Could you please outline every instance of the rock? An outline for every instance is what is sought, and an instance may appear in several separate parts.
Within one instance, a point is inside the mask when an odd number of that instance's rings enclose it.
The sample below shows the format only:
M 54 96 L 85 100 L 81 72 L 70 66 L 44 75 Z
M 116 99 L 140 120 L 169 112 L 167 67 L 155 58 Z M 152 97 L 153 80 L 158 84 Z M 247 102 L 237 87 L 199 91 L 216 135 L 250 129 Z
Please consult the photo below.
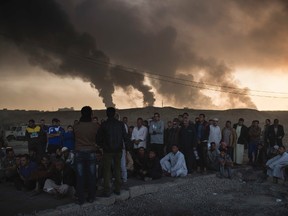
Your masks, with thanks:
M 61 211 L 62 215 L 64 214 L 65 215 L 67 214 L 68 215 L 78 212 L 80 209 L 80 205 L 72 204 L 68 204 L 66 205 L 60 206 L 56 208 L 57 210 Z
M 101 197 L 97 198 L 97 200 L 92 204 L 96 205 L 94 204 L 98 205 L 96 204 L 105 205 L 110 205 L 114 204 L 116 200 L 115 197 L 116 196 L 111 196 L 107 198 L 103 198 Z
M 150 184 L 152 185 L 144 185 L 145 191 L 146 194 L 158 192 L 159 190 L 159 185 L 155 184 Z
M 80 208 L 82 209 L 79 211 L 83 211 L 84 210 L 86 212 L 90 212 L 94 210 L 95 209 L 95 205 L 97 205 L 97 202 L 95 201 L 92 203 L 84 203 Z
M 37 216 L 59 216 L 63 213 L 59 210 L 55 209 L 49 209 L 41 211 L 40 211 L 35 214 Z
M 145 194 L 146 190 L 145 192 L 145 188 L 144 185 L 140 185 L 142 186 L 136 186 L 130 187 L 129 191 L 130 195 L 130 198 L 132 198 Z
M 116 201 L 124 201 L 130 198 L 130 192 L 126 190 L 122 190 L 120 194 L 121 195 L 116 195 L 114 196 Z

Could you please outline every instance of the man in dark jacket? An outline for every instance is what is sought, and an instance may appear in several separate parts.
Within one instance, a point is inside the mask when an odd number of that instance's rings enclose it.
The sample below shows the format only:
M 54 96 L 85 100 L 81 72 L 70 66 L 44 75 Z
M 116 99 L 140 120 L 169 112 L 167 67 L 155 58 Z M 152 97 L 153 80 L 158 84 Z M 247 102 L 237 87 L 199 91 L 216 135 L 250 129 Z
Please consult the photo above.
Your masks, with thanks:
M 179 143 L 179 133 L 181 128 L 179 124 L 180 124 L 179 120 L 176 118 L 175 117 L 172 124 L 172 128 L 169 131 L 169 133 L 166 140 L 166 154 L 170 153 L 172 150 L 172 145 L 174 144 L 178 145 Z
M 244 148 L 248 143 L 248 129 L 244 124 L 244 119 L 242 118 L 240 118 L 238 122 L 239 123 L 234 124 L 233 127 L 236 131 L 237 137 L 236 147 L 235 154 L 235 160 L 237 164 L 242 164 L 243 162 Z
M 285 135 L 283 126 L 279 124 L 279 120 L 277 119 L 275 119 L 273 125 L 269 126 L 268 130 L 268 134 L 269 146 L 270 148 L 276 146 L 274 145 L 283 146 L 282 140 L 284 136 Z
M 209 123 L 205 120 L 205 114 L 200 114 L 199 117 L 199 121 L 196 126 L 195 124 L 196 129 L 197 141 L 197 149 L 200 159 L 200 166 L 198 169 L 198 171 L 200 171 L 200 167 L 205 173 L 207 169 L 207 162 L 208 144 L 208 140 L 210 129 Z
M 144 175 L 144 181 L 148 181 L 156 179 L 160 179 L 162 176 L 162 168 L 160 162 L 160 161 L 156 155 L 156 153 L 152 150 L 150 150 L 148 155 L 148 159 L 146 163 L 146 173 Z
M 179 150 L 184 154 L 186 165 L 188 170 L 188 174 L 191 174 L 193 170 L 193 166 L 194 168 L 196 167 L 195 160 L 194 151 L 196 151 L 196 144 L 197 140 L 195 127 L 193 123 L 189 123 L 189 122 L 188 118 L 184 118 L 183 125 L 183 127 L 181 127 L 179 135 Z
M 114 192 L 116 195 L 120 195 L 121 179 L 121 160 L 123 145 L 123 141 L 126 145 L 128 142 L 128 136 L 125 129 L 124 123 L 114 118 L 116 111 L 114 107 L 110 107 L 106 109 L 106 114 L 108 118 L 105 122 L 104 121 L 98 131 L 97 138 L 97 144 L 103 148 L 103 161 L 104 183 L 104 192 L 103 196 L 107 197 L 110 196 L 110 190 L 111 170 L 111 166 L 113 161 L 115 176 L 115 188 Z

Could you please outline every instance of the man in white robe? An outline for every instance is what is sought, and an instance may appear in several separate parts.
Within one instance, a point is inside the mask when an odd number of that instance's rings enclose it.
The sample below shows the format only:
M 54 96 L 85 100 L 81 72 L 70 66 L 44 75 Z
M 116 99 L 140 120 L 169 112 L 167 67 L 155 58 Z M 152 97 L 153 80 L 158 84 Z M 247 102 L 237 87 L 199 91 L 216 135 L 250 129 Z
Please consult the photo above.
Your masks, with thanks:
M 278 178 L 284 179 L 284 174 L 282 169 L 283 167 L 288 165 L 288 154 L 286 151 L 284 146 L 280 146 L 278 150 L 279 153 L 280 154 L 267 161 L 266 165 L 267 167 L 267 175 L 273 177 L 274 177 L 274 182 L 277 183 Z
M 236 164 L 240 164 L 239 165 L 243 164 L 243 159 L 245 146 L 248 144 L 248 129 L 244 124 L 244 119 L 242 118 L 240 118 L 238 122 L 239 123 L 234 124 L 233 127 L 235 129 L 237 137 L 236 147 L 234 150 L 235 160 Z
M 177 145 L 172 145 L 172 152 L 171 152 L 161 159 L 160 163 L 163 171 L 172 176 L 173 177 L 182 177 L 186 176 L 188 172 L 184 156 L 179 150 Z
M 210 143 L 214 142 L 216 144 L 216 148 L 218 149 L 220 145 L 220 142 L 222 138 L 222 135 L 220 127 L 218 125 L 218 120 L 219 119 L 215 118 L 214 117 L 212 125 L 210 125 L 210 130 L 209 134 L 208 143 Z
M 134 147 L 135 151 L 141 147 L 144 147 L 142 148 L 146 149 L 146 141 L 148 130 L 143 124 L 143 120 L 142 118 L 138 118 L 137 121 L 137 126 L 135 127 L 134 128 L 132 132 L 131 140 L 134 145 Z

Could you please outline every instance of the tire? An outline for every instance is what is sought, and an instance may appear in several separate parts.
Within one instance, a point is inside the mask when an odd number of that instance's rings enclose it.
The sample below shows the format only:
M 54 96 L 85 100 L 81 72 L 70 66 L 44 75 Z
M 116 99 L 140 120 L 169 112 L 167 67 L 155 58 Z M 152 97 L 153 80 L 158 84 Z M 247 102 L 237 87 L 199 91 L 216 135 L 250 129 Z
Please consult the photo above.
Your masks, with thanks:
M 11 135 L 7 136 L 7 139 L 9 142 L 13 140 L 16 140 L 16 137 L 14 135 Z

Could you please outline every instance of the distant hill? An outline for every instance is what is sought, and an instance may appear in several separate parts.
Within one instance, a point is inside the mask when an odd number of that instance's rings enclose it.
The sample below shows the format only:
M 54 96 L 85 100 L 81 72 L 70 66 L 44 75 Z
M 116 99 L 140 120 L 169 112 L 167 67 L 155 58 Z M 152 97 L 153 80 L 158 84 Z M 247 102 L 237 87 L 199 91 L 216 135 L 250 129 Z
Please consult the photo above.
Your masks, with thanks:
M 192 120 L 201 113 L 205 114 L 207 120 L 211 118 L 217 117 L 219 120 L 219 125 L 222 126 L 224 125 L 226 120 L 229 120 L 233 123 L 237 122 L 240 117 L 245 118 L 245 123 L 248 127 L 250 125 L 252 120 L 256 119 L 260 121 L 260 126 L 263 127 L 265 119 L 269 118 L 272 122 L 274 118 L 278 118 L 281 124 L 286 128 L 288 128 L 288 111 L 260 111 L 249 109 L 240 109 L 218 110 L 206 110 L 184 109 L 178 109 L 171 107 L 157 108 L 159 107 L 147 107 L 145 108 L 119 109 L 117 111 L 120 115 L 121 118 L 127 116 L 129 120 L 129 125 L 135 125 L 137 117 L 141 117 L 147 119 L 151 118 L 155 112 L 159 112 L 162 119 L 166 122 L 173 119 L 175 117 L 186 112 L 190 115 L 191 120 Z M 16 111 L 8 110 L 0 110 L 0 125 L 4 126 L 13 125 L 23 124 L 27 123 L 29 119 L 33 119 L 38 123 L 41 119 L 45 119 L 47 124 L 51 123 L 52 118 L 57 118 L 61 120 L 61 124 L 65 126 L 73 123 L 75 119 L 79 119 L 80 115 L 80 111 L 60 111 L 52 112 L 34 111 L 30 111 L 14 110 Z M 106 118 L 105 110 L 94 110 L 94 115 L 98 117 L 99 121 Z

